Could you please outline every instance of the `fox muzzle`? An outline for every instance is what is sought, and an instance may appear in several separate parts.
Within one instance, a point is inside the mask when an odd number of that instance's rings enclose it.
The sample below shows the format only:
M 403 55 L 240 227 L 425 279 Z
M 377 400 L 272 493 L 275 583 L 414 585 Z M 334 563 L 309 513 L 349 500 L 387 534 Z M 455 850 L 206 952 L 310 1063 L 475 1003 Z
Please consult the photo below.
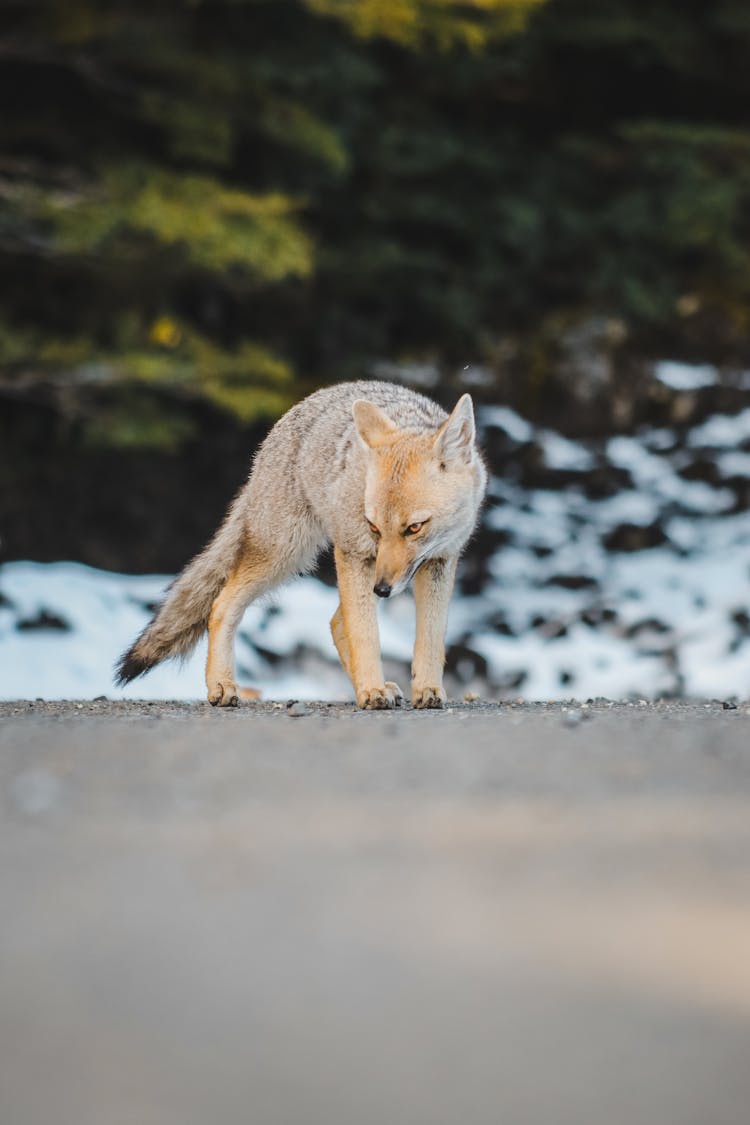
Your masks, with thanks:
M 392 591 L 392 587 L 387 581 L 379 580 L 374 587 L 374 593 L 381 598 L 388 598 Z

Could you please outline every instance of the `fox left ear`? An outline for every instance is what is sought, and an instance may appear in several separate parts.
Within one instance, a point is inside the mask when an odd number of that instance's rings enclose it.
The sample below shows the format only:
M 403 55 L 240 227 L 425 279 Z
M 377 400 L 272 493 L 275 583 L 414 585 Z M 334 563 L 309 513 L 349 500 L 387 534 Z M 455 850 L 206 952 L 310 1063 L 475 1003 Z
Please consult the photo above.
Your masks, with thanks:
M 358 399 L 353 402 L 352 411 L 357 432 L 363 443 L 371 449 L 376 449 L 390 441 L 397 430 L 396 424 L 374 404 L 366 400 Z
M 459 400 L 448 419 L 438 430 L 435 441 L 435 451 L 440 458 L 447 461 L 458 460 L 470 463 L 475 439 L 475 425 L 472 400 L 469 394 L 464 394 Z

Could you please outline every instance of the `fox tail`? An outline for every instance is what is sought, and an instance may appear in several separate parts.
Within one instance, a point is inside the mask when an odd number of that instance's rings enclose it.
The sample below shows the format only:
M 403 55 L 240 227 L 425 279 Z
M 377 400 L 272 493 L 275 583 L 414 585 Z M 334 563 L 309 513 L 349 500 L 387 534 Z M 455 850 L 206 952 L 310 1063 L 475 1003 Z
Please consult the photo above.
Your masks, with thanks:
M 115 683 L 123 685 L 135 679 L 166 659 L 178 657 L 185 658 L 192 650 L 206 629 L 213 602 L 225 584 L 241 553 L 245 534 L 244 521 L 237 511 L 231 510 L 223 524 L 205 549 L 191 561 L 169 586 L 164 599 L 150 622 L 128 650 L 120 658 L 115 667 Z

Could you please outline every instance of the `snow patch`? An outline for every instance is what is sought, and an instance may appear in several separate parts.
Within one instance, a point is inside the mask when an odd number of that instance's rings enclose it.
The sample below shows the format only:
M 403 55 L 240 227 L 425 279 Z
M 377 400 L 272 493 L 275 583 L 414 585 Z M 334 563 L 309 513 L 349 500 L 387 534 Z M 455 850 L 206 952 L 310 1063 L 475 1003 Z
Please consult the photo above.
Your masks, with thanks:
M 449 611 L 448 644 L 460 645 L 459 667 L 476 668 L 485 694 L 545 699 L 597 696 L 650 698 L 665 693 L 693 696 L 746 697 L 750 691 L 750 521 L 744 481 L 750 479 L 750 451 L 737 448 L 750 439 L 750 411 L 712 417 L 682 435 L 663 429 L 612 437 L 605 444 L 574 442 L 548 430 L 537 430 L 508 407 L 483 408 L 481 423 L 502 429 L 516 444 L 537 440 L 548 467 L 582 473 L 561 489 L 525 487 L 511 452 L 506 460 L 513 477 L 493 476 L 483 522 L 486 545 L 480 593 L 469 596 L 457 591 Z M 168 662 L 122 690 L 113 688 L 112 666 L 148 622 L 171 577 L 113 575 L 78 564 L 15 562 L 0 567 L 0 698 L 204 698 L 205 642 L 183 666 Z M 248 609 L 237 636 L 238 679 L 272 698 L 352 698 L 352 689 L 338 661 L 328 626 L 339 596 L 315 578 L 305 576 Z M 413 599 L 406 595 L 378 605 L 384 660 L 408 675 L 415 628 Z M 593 466 L 610 477 L 617 492 L 594 501 L 587 494 L 584 473 Z M 713 458 L 725 486 L 687 479 L 692 461 Z M 655 530 L 643 539 L 663 545 L 637 551 L 639 528 Z
M 498 406 L 482 407 L 479 413 L 480 425 L 484 428 L 494 427 L 502 430 L 514 441 L 520 444 L 528 442 L 532 440 L 534 433 L 533 427 L 515 411 L 507 407 Z
M 718 372 L 714 366 L 706 364 L 689 364 L 672 361 L 663 361 L 656 364 L 654 370 L 655 377 L 663 384 L 673 390 L 680 391 L 692 391 L 715 385 L 718 381 Z

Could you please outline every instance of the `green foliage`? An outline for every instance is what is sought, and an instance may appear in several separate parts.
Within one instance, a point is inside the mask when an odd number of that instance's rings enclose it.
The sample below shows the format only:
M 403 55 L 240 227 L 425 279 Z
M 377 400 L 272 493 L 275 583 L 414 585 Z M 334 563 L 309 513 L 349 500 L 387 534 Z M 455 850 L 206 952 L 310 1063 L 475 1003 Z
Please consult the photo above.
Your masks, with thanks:
M 83 425 L 83 439 L 86 446 L 107 446 L 125 450 L 154 448 L 175 453 L 185 441 L 193 436 L 193 426 L 177 411 L 166 412 L 162 402 L 148 394 L 138 393 L 131 386 L 124 386 L 116 397 L 106 399 L 98 405 L 95 412 L 90 412 Z
M 165 394 L 205 396 L 248 420 L 281 410 L 305 385 L 365 374 L 374 360 L 429 355 L 445 365 L 495 361 L 507 341 L 530 360 L 521 375 L 537 386 L 555 354 L 553 337 L 591 315 L 622 321 L 633 347 L 689 345 L 709 359 L 719 346 L 744 357 L 750 290 L 750 124 L 747 111 L 750 10 L 738 0 L 651 1 L 507 0 L 234 0 L 230 3 L 175 4 L 165 0 L 39 0 L 32 5 L 12 0 L 5 15 L 0 86 L 18 109 L 0 117 L 0 260 L 7 296 L 0 334 L 0 368 L 5 379 L 35 371 L 83 386 L 95 375 L 123 393 L 124 415 L 113 407 L 97 432 L 120 442 L 131 430 L 150 442 L 180 440 L 147 417 L 164 410 Z
M 310 156 L 323 163 L 336 173 L 345 172 L 349 166 L 349 156 L 337 132 L 302 105 L 288 99 L 275 98 L 267 100 L 259 115 L 257 123 L 267 138 L 282 144 L 291 145 L 300 152 Z
M 169 97 L 158 91 L 148 90 L 142 95 L 141 104 L 143 117 L 168 129 L 170 156 L 187 163 L 193 161 L 199 165 L 212 165 L 223 167 L 230 163 L 234 137 L 230 120 L 219 108 L 203 103 L 196 104 L 193 100 Z
M 252 275 L 273 282 L 290 275 L 307 276 L 312 268 L 312 243 L 294 217 L 300 205 L 279 193 L 259 195 L 225 187 L 210 177 L 149 170 L 138 165 L 109 166 L 91 189 L 74 196 L 67 193 L 46 195 L 43 214 L 51 221 L 59 248 L 64 252 L 114 253 L 120 241 L 132 245 L 132 235 L 146 235 L 150 244 L 180 247 L 189 263 L 212 271 L 233 265 L 245 267 Z
M 34 332 L 28 328 L 22 329 L 0 318 L 0 363 L 6 371 L 29 360 L 40 346 Z
M 415 49 L 430 42 L 445 51 L 459 44 L 474 50 L 480 49 L 493 39 L 521 29 L 532 10 L 545 0 L 462 0 L 461 4 L 453 0 L 306 0 L 308 7 L 315 12 L 336 17 L 346 23 L 355 35 L 364 39 L 383 37 Z
M 196 392 L 247 422 L 279 416 L 293 401 L 293 372 L 287 362 L 261 345 L 245 340 L 234 349 L 222 348 L 178 320 L 163 314 L 147 327 L 126 318 L 119 323 L 115 348 L 94 347 L 87 336 L 38 338 L 31 330 L 20 331 L 0 319 L 0 354 L 6 372 L 26 376 L 55 375 L 64 370 L 71 387 L 109 389 L 106 406 L 86 421 L 86 439 L 96 444 L 107 442 L 117 445 L 173 447 L 190 434 L 180 414 L 172 420 L 163 411 L 163 402 L 150 392 Z M 123 395 L 113 397 L 111 391 L 120 385 Z

